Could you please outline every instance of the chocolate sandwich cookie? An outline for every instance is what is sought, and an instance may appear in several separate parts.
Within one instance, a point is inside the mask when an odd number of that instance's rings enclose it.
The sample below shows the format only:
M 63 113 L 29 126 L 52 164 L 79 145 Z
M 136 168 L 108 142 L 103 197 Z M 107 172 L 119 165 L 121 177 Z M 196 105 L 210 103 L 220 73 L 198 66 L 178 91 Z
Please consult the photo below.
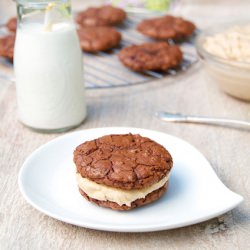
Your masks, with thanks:
M 13 61 L 14 49 L 15 39 L 15 35 L 11 34 L 12 35 L 8 35 L 4 37 L 1 37 L 0 40 L 0 56 L 4 57 L 10 60 L 11 61 Z
M 93 7 L 89 8 L 86 10 L 79 13 L 76 17 L 76 21 L 79 25 L 84 26 L 111 26 L 119 24 L 123 22 L 126 18 L 126 12 L 119 8 L 113 7 L 109 5 L 105 5 L 107 6 L 97 7 Z
M 121 34 L 113 28 L 111 27 L 83 27 L 77 31 L 80 41 L 80 43 L 82 50 L 89 52 L 93 52 L 104 51 L 111 49 L 117 46 L 119 43 L 121 39 Z
M 192 35 L 196 27 L 195 26 L 192 22 L 183 19 L 179 17 L 176 17 L 168 15 L 166 16 L 144 20 L 137 26 L 137 30 L 143 34 L 152 38 L 159 39 L 170 39 L 179 40 L 184 39 Z
M 147 43 L 139 45 L 134 45 L 126 47 L 121 50 L 119 54 L 119 58 L 124 65 L 135 71 L 155 70 L 160 71 L 165 71 L 171 68 L 177 67 L 181 63 L 183 55 L 179 47 L 175 45 L 170 45 L 165 42 L 158 42 L 156 43 Z
M 14 32 L 16 32 L 17 26 L 17 19 L 18 18 L 14 17 L 10 19 L 9 19 L 7 23 L 6 22 L 6 27 L 7 27 L 9 31 Z
M 77 180 L 80 192 L 86 199 L 100 206 L 107 207 L 117 210 L 129 210 L 152 202 L 158 199 L 165 193 L 171 168 L 173 164 L 172 157 L 164 147 L 150 139 L 139 135 L 126 134 L 120 135 L 109 135 L 98 138 L 94 140 L 85 142 L 77 147 L 74 152 L 74 160 L 77 171 Z

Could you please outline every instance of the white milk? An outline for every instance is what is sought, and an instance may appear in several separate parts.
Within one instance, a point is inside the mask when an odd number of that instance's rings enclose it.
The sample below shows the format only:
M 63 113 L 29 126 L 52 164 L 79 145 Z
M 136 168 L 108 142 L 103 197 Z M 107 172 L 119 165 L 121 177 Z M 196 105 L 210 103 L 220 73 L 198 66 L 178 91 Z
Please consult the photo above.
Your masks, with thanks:
M 44 130 L 58 130 L 75 126 L 81 123 L 84 119 L 86 115 L 86 108 L 84 90 L 82 60 L 82 56 L 77 35 L 73 24 L 67 23 L 54 24 L 50 32 L 43 31 L 43 26 L 40 24 L 29 23 L 24 25 L 18 29 L 16 37 L 14 64 L 16 80 L 18 108 L 20 120 L 26 125 L 33 128 Z

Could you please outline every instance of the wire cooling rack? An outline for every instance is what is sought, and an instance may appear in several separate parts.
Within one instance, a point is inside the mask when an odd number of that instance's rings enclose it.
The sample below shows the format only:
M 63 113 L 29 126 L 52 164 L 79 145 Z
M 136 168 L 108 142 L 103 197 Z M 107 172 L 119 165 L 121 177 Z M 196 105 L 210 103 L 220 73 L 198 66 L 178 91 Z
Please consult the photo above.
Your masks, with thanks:
M 107 52 L 100 52 L 93 54 L 83 52 L 85 87 L 88 89 L 93 89 L 108 88 L 121 87 L 147 83 L 153 80 L 175 75 L 185 71 L 198 61 L 194 45 L 194 37 L 179 44 L 183 53 L 183 60 L 180 66 L 174 69 L 170 69 L 166 72 L 150 71 L 145 71 L 140 73 L 134 72 L 127 68 L 119 61 L 118 54 L 122 48 L 133 44 L 140 44 L 146 42 L 154 41 L 153 40 L 144 36 L 135 30 L 137 25 L 142 19 L 141 16 L 130 15 L 123 25 L 116 28 L 122 33 L 122 40 L 119 47 Z M 12 70 L 11 74 L 4 72 L 0 72 L 0 77 L 11 81 L 15 81 Z M 1 58 L 0 63 L 8 68 L 12 68 L 12 64 Z M 168 42 L 174 44 L 174 41 L 170 40 Z

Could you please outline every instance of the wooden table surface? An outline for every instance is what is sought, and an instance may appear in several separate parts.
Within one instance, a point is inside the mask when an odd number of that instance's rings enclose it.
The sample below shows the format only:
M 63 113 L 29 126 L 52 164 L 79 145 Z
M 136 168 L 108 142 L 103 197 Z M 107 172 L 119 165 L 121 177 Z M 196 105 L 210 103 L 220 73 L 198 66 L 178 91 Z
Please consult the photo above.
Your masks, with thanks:
M 250 249 L 250 141 L 250 132 L 212 126 L 185 124 L 167 124 L 154 117 L 154 113 L 159 110 L 189 114 L 225 117 L 246 120 L 250 121 L 250 103 L 234 99 L 220 91 L 215 84 L 208 83 L 204 77 L 201 65 L 197 65 L 186 73 L 170 79 L 165 79 L 138 86 L 117 89 L 95 90 L 87 90 L 87 96 L 88 116 L 86 122 L 75 130 L 108 126 L 129 126 L 157 130 L 177 136 L 186 140 L 199 149 L 210 162 L 218 176 L 228 188 L 242 195 L 245 201 L 233 210 L 221 216 L 205 222 L 183 228 L 165 231 L 148 233 L 116 233 L 96 231 L 70 225 L 51 218 L 39 212 L 28 204 L 20 194 L 17 181 L 19 170 L 26 157 L 36 148 L 61 134 L 42 134 L 31 131 L 18 122 L 15 85 L 7 81 L 0 80 L 0 153 L 1 157 L 0 178 L 0 249 L 125 249 Z M 177 11 L 181 15 L 195 21 L 200 28 L 234 19 L 249 17 L 250 1 L 199 1 L 185 0 Z M 8 0 L 0 0 L 0 21 L 4 21 L 15 12 L 14 4 Z M 80 2 L 73 1 L 73 8 L 79 6 Z

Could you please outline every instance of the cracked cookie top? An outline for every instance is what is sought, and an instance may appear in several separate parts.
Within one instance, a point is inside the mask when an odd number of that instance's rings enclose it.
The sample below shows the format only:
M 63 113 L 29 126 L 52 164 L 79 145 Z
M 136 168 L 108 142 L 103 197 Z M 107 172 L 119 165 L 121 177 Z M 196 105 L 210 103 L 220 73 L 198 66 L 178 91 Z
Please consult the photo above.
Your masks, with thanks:
M 139 135 L 127 134 L 123 134 L 121 135 L 107 135 L 79 145 L 74 152 L 74 161 L 76 165 L 77 171 L 83 178 L 87 178 L 99 184 L 103 184 L 109 186 L 128 190 L 144 188 L 158 182 L 168 174 L 172 167 L 173 163 L 171 155 L 164 147 L 150 139 Z

